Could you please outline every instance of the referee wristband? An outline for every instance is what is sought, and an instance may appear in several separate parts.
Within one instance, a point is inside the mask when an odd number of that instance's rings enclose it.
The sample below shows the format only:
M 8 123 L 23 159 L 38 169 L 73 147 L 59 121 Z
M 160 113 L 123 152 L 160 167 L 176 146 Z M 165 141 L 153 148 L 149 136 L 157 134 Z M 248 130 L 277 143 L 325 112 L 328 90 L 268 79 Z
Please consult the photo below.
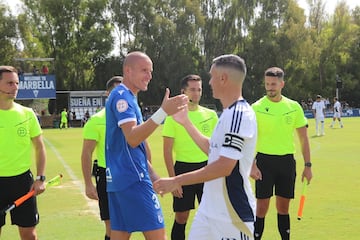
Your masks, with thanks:
M 159 125 L 164 121 L 167 116 L 167 114 L 162 108 L 161 106 L 151 117 L 152 120 L 158 125 Z

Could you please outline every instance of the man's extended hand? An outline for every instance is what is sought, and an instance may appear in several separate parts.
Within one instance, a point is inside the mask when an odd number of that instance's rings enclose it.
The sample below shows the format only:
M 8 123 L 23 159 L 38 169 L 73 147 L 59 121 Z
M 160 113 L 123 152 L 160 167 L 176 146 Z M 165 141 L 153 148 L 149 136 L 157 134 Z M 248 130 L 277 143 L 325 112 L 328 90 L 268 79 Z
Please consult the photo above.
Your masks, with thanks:
M 188 121 L 190 121 L 188 117 L 188 110 L 187 106 L 185 107 L 178 112 L 173 115 L 173 119 L 180 124 L 183 125 Z
M 187 106 L 188 102 L 188 98 L 186 95 L 182 94 L 173 97 L 169 97 L 170 95 L 170 91 L 167 87 L 166 89 L 165 95 L 164 97 L 161 105 L 162 109 L 166 112 L 167 115 L 172 115 L 176 113 L 182 109 Z
M 171 177 L 169 178 L 162 178 L 154 182 L 153 186 L 155 191 L 162 196 L 167 193 L 177 191 L 179 195 L 177 196 L 182 197 L 182 193 L 183 194 L 181 185 L 178 184 L 175 177 Z

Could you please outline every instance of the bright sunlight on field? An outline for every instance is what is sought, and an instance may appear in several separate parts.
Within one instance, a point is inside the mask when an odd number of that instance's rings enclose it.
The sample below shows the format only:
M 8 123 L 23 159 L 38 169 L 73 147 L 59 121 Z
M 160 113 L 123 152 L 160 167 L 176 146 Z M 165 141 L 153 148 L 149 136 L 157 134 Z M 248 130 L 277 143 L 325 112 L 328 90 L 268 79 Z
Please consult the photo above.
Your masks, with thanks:
M 296 240 L 313 239 L 319 240 L 326 239 L 358 239 L 358 227 L 360 226 L 356 220 L 360 214 L 360 192 L 355 190 L 360 183 L 358 172 L 360 168 L 359 153 L 360 118 L 343 118 L 344 128 L 329 128 L 331 120 L 326 118 L 326 135 L 322 137 L 314 137 L 314 119 L 309 120 L 310 125 L 308 133 L 310 138 L 314 178 L 308 188 L 302 221 L 297 221 L 297 210 L 301 193 L 301 175 L 303 164 L 300 151 L 296 154 L 298 174 L 296 189 L 296 197 L 291 204 L 291 211 L 292 239 Z M 38 197 L 38 202 L 40 214 L 40 223 L 37 228 L 40 240 L 48 240 L 85 239 L 89 240 L 102 239 L 104 234 L 103 225 L 99 219 L 97 203 L 86 198 L 84 194 L 84 189 L 80 164 L 80 156 L 82 145 L 82 128 L 71 128 L 66 130 L 52 129 L 44 129 L 44 136 L 48 155 L 47 170 L 48 179 L 61 172 L 64 176 L 61 185 L 48 188 L 46 192 Z M 153 164 L 157 172 L 162 176 L 166 176 L 166 169 L 163 161 L 162 150 L 161 127 L 150 137 L 149 142 L 152 149 Z M 271 206 L 270 211 L 267 216 L 265 231 L 263 236 L 264 240 L 280 239 L 277 231 L 275 207 Z M 168 236 L 173 222 L 172 203 L 171 194 L 161 198 Z M 7 215 L 7 224 L 2 228 L 1 240 L 7 240 L 18 239 L 17 227 L 10 225 L 10 219 Z M 133 235 L 131 239 L 143 239 L 142 235 L 138 233 Z M 191 224 L 187 224 L 187 230 Z

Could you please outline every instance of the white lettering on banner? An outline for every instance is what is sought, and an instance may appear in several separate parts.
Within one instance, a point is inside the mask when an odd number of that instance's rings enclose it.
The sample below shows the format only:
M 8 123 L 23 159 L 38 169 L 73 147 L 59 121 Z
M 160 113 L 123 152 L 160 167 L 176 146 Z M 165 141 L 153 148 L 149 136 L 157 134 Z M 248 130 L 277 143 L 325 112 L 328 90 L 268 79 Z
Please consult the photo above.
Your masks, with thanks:
M 46 76 L 24 76 L 24 80 L 27 81 L 46 81 Z
M 89 98 L 84 97 L 82 98 L 71 98 L 71 107 L 80 107 L 84 106 L 86 107 L 91 106 L 91 102 Z
M 20 81 L 19 84 L 19 89 L 31 90 L 34 89 L 41 90 L 41 89 L 45 90 L 50 89 L 55 89 L 54 84 L 54 82 L 50 81 Z
M 92 98 L 92 105 L 95 106 L 102 106 L 102 99 L 100 98 Z
M 83 98 L 76 97 L 72 97 L 70 100 L 70 106 L 73 107 L 93 107 L 102 106 L 102 103 L 103 101 L 101 97 L 100 98 L 96 97 L 81 97 Z

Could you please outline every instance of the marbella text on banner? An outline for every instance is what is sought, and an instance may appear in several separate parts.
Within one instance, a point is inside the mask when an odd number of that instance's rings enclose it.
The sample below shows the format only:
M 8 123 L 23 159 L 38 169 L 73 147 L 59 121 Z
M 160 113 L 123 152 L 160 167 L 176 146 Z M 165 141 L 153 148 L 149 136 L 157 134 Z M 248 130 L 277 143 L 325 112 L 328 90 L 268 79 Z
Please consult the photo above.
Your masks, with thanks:
M 29 99 L 44 98 L 55 99 L 56 97 L 56 80 L 55 75 L 42 75 L 36 76 L 30 75 L 28 76 L 24 75 L 20 75 L 19 78 L 19 89 L 17 97 L 17 99 Z

